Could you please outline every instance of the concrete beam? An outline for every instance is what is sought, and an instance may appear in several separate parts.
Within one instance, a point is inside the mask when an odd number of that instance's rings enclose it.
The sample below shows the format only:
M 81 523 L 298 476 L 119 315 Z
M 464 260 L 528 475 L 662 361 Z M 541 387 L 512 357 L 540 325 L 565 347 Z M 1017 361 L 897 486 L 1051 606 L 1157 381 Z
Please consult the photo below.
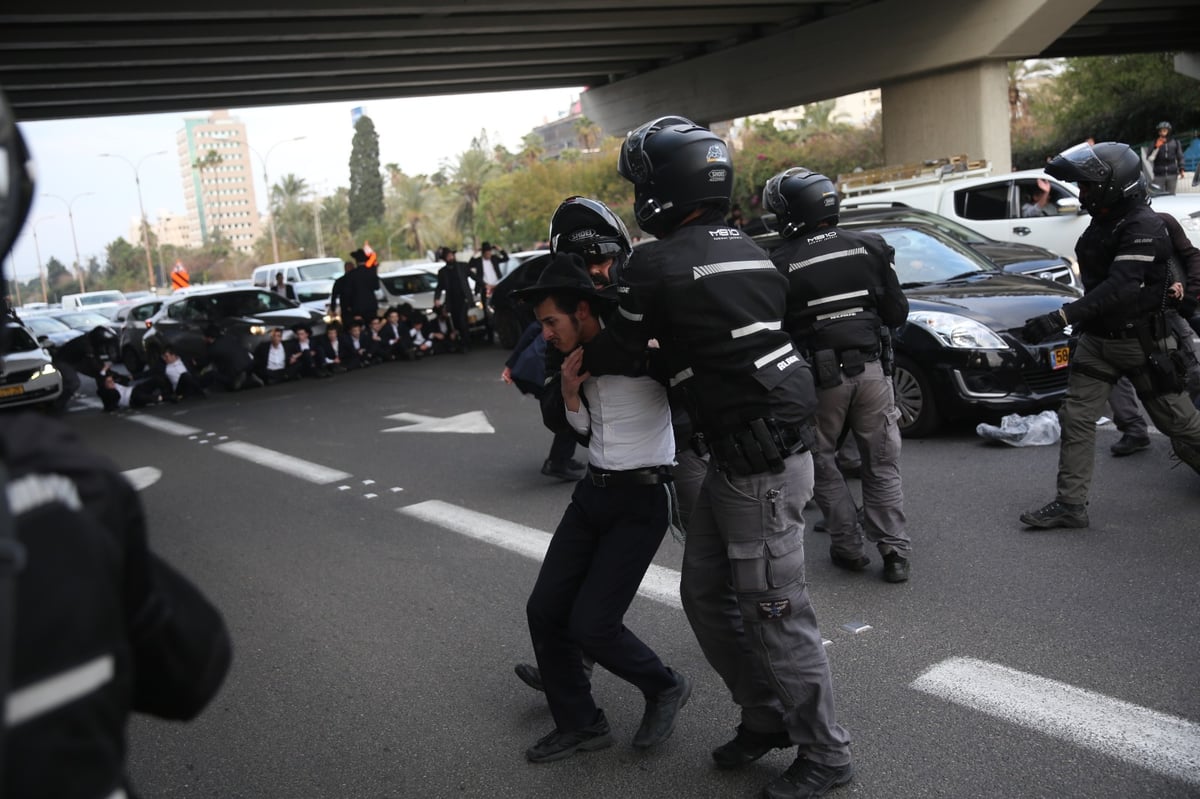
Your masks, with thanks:
M 1200 81 L 1200 52 L 1177 53 L 1174 59 L 1175 70 L 1179 73 Z
M 918 5 L 908 0 L 886 0 L 851 12 L 640 75 L 589 89 L 582 96 L 583 112 L 610 132 L 622 132 L 664 113 L 684 114 L 700 121 L 724 120 L 817 101 L 880 86 L 883 74 L 893 83 L 982 61 L 1016 59 L 1035 56 L 1098 4 L 1099 0 L 926 0 Z

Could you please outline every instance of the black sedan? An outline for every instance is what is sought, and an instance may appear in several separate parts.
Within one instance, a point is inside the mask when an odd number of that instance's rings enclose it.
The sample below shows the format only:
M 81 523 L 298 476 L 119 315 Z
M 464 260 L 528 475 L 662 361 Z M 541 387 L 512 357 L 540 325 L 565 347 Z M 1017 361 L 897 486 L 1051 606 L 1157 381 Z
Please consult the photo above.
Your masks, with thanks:
M 209 325 L 215 325 L 221 333 L 235 336 L 247 351 L 252 351 L 259 343 L 268 339 L 270 328 L 281 327 L 287 330 L 301 324 L 307 325 L 315 336 L 323 335 L 325 324 L 323 316 L 275 293 L 253 288 L 224 288 L 195 292 L 165 300 L 162 309 L 149 320 L 151 326 L 142 340 L 147 362 L 155 363 L 168 345 L 186 361 L 202 359 L 207 355 L 204 334 Z
M 1022 340 L 1021 329 L 1026 319 L 1049 312 L 1079 297 L 1078 291 L 1059 282 L 1007 273 L 976 251 L 932 226 L 897 220 L 882 222 L 853 218 L 842 223 L 844 227 L 881 234 L 895 250 L 895 269 L 911 305 L 907 322 L 896 331 L 894 379 L 902 433 L 912 438 L 930 434 L 947 418 L 992 418 L 1011 413 L 1027 414 L 1058 407 L 1065 393 L 1070 350 L 1067 332 L 1037 345 Z M 779 245 L 780 239 L 774 234 L 755 238 L 768 251 Z

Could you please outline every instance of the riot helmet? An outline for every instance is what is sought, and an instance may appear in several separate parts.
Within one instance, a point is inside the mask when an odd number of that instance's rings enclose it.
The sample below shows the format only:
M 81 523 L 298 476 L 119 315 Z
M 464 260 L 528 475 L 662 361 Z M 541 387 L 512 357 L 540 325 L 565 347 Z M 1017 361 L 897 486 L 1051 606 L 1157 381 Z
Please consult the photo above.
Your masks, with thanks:
M 825 176 L 802 167 L 793 167 L 770 178 L 766 184 L 763 195 L 764 206 L 776 215 L 778 229 L 783 238 L 792 238 L 815 229 L 823 223 L 836 226 L 839 218 L 839 199 L 833 182 Z
M 1146 182 L 1140 157 L 1126 144 L 1115 142 L 1106 142 L 1093 145 L 1085 142 L 1068 149 L 1053 158 L 1044 170 L 1050 175 L 1063 180 L 1075 182 L 1079 185 L 1081 205 L 1093 215 L 1102 214 L 1131 202 L 1142 202 L 1146 196 Z
M 726 142 L 705 128 L 681 116 L 664 116 L 646 123 L 628 134 L 621 148 L 618 164 L 618 173 L 634 185 L 634 213 L 639 228 L 659 237 L 673 231 L 691 211 L 710 203 L 724 211 L 729 206 L 733 183 L 733 165 Z
M 1172 126 L 1170 122 L 1165 120 L 1158 123 L 1155 130 L 1165 130 L 1169 133 L 1173 130 Z
M 555 212 L 550 223 L 549 237 L 551 252 L 556 255 L 560 253 L 573 253 L 581 256 L 590 263 L 628 256 L 632 251 L 629 234 L 622 220 L 602 202 L 581 196 L 572 196 L 563 201 Z

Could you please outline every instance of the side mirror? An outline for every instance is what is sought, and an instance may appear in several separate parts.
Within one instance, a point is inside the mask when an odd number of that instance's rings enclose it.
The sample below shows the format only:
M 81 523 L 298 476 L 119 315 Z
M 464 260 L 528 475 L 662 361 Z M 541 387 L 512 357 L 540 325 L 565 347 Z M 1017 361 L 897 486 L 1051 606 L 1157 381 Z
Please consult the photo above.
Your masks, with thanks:
M 1056 206 L 1060 215 L 1068 215 L 1085 213 L 1078 198 L 1071 196 L 1060 199 L 1056 202 Z

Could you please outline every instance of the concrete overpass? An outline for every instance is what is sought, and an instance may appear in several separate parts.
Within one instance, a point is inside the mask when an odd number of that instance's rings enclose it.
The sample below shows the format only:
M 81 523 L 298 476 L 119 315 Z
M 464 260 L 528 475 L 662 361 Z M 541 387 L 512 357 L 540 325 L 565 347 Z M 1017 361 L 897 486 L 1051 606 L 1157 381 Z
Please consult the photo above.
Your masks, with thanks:
M 49 119 L 583 85 L 584 112 L 610 132 L 624 130 L 661 113 L 680 113 L 709 122 L 815 101 L 867 88 L 882 87 L 886 158 L 896 162 L 958 151 L 1004 163 L 1009 153 L 1005 61 L 1022 58 L 1195 49 L 1200 12 L 1197 0 L 648 0 L 351 0 L 341 5 L 325 0 L 113 0 L 87 8 L 60 0 L 0 10 L 0 80 L 22 120 Z

